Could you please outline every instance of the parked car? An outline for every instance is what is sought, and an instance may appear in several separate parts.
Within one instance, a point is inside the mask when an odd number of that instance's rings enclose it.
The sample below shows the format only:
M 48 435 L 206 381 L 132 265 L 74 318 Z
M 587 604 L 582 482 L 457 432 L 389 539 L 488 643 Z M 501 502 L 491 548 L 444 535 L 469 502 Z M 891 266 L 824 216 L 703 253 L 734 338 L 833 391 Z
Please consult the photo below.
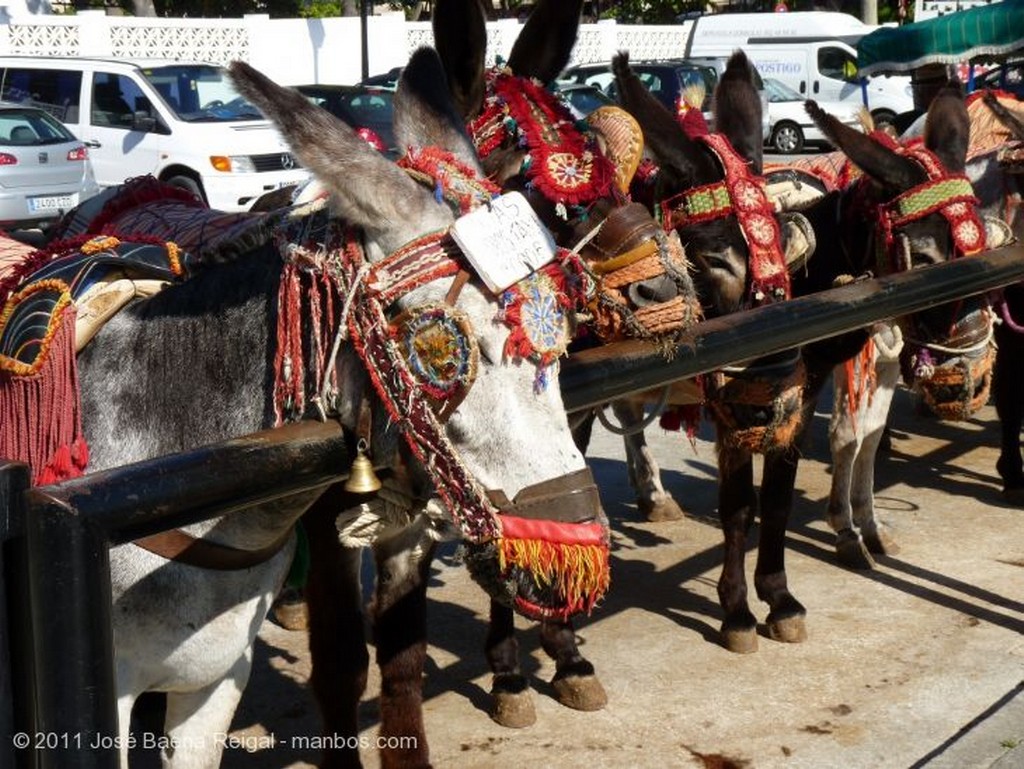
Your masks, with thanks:
M 263 193 L 307 179 L 310 173 L 294 157 L 277 129 L 236 91 L 223 68 L 210 63 L 169 60 L 133 60 L 111 57 L 26 56 L 0 56 L 0 99 L 42 108 L 58 119 L 88 147 L 96 178 L 101 187 L 116 186 L 129 178 L 150 174 L 168 183 L 189 190 L 218 210 L 242 211 Z
M 392 158 L 397 157 L 397 148 L 393 128 L 393 91 L 384 88 L 359 85 L 309 84 L 294 87 L 315 103 L 323 107 L 352 127 L 375 148 Z
M 395 90 L 397 86 L 403 67 L 394 67 L 386 72 L 370 76 L 360 81 L 359 85 Z
M 700 57 L 695 59 L 669 59 L 653 61 L 630 61 L 630 66 L 641 81 L 662 104 L 674 111 L 679 97 L 685 88 L 694 84 L 703 86 L 705 95 L 701 109 L 709 126 L 713 128 L 713 119 L 711 109 L 713 92 L 729 60 L 725 57 Z M 596 86 L 617 101 L 614 76 L 608 63 L 571 66 L 559 77 L 560 82 L 577 82 Z M 768 138 L 767 97 L 759 76 L 755 71 L 755 81 L 762 99 L 763 125 L 763 135 Z
M 765 89 L 768 95 L 769 135 L 766 145 L 776 151 L 785 154 L 801 153 L 806 145 L 829 146 L 828 141 L 808 115 L 805 109 L 805 98 L 788 86 L 773 78 L 764 78 Z M 846 102 L 832 101 L 817 101 L 821 108 L 841 121 L 855 128 L 859 127 L 859 120 L 856 109 Z
M 556 84 L 556 91 L 562 95 L 576 117 L 582 119 L 601 106 L 615 105 L 615 101 L 597 86 L 583 83 L 567 83 L 561 82 Z
M 87 148 L 67 127 L 42 109 L 16 104 L 0 103 L 0 227 L 11 230 L 35 228 L 46 229 L 62 217 L 65 212 L 99 192 Z

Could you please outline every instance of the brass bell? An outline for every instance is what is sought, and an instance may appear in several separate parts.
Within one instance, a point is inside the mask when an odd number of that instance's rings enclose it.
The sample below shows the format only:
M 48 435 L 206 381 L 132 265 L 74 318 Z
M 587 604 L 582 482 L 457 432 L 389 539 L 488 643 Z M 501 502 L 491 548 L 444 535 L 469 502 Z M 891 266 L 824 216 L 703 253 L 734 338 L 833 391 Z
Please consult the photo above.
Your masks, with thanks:
M 372 463 L 365 454 L 365 441 L 360 440 L 357 450 L 357 455 L 352 464 L 349 475 L 344 484 L 344 489 L 350 493 L 370 494 L 380 489 L 382 485 L 374 470 Z

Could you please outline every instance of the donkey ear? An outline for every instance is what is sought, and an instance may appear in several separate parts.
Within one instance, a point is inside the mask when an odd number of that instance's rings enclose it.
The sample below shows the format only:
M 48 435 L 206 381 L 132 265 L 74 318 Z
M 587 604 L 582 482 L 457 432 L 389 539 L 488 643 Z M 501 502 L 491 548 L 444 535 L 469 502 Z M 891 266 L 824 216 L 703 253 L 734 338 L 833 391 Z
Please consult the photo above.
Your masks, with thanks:
M 450 218 L 445 207 L 436 205 L 431 194 L 356 134 L 353 129 L 326 110 L 314 104 L 298 91 L 278 85 L 244 62 L 234 61 L 228 66 L 229 73 L 239 92 L 260 110 L 280 131 L 294 153 L 332 193 L 332 202 L 342 217 L 365 230 L 385 248 L 397 248 L 425 229 L 443 226 Z
M 814 101 L 805 101 L 805 110 L 828 140 L 832 144 L 848 156 L 850 160 L 866 174 L 878 182 L 895 190 L 901 191 L 909 189 L 922 180 L 922 173 L 916 163 L 901 156 L 872 137 L 844 124 L 836 118 L 826 112 Z
M 696 170 L 692 159 L 700 154 L 695 144 L 687 135 L 674 116 L 643 84 L 629 65 L 627 52 L 621 52 L 613 57 L 612 64 L 619 100 L 624 109 L 633 116 L 642 128 L 644 146 L 654 154 L 662 171 L 670 173 L 678 186 L 691 186 L 696 183 Z
M 750 163 L 754 172 L 760 175 L 763 167 L 762 106 L 756 87 L 754 67 L 741 50 L 737 50 L 729 59 L 722 77 L 715 90 L 713 109 L 715 130 L 726 136 L 735 150 Z
M 484 77 L 487 37 L 485 16 L 479 0 L 437 0 L 434 5 L 432 24 L 435 45 L 447 76 L 448 86 L 457 109 L 466 121 L 478 115 L 483 102 L 485 89 Z
M 533 78 L 546 85 L 554 81 L 569 62 L 576 39 L 584 0 L 538 0 L 514 43 L 508 62 L 509 69 L 517 76 Z
M 966 107 L 962 88 L 957 81 L 951 80 L 934 96 L 927 113 L 924 134 L 924 142 L 926 147 L 937 155 L 947 170 L 956 173 L 962 173 L 965 169 L 970 130 L 970 120 Z
M 477 155 L 465 127 L 465 121 L 458 113 L 446 86 L 444 71 L 440 57 L 434 49 L 424 47 L 417 50 L 404 68 L 394 98 L 394 129 L 399 148 L 404 152 L 411 148 L 440 147 L 451 151 L 462 161 L 479 170 Z

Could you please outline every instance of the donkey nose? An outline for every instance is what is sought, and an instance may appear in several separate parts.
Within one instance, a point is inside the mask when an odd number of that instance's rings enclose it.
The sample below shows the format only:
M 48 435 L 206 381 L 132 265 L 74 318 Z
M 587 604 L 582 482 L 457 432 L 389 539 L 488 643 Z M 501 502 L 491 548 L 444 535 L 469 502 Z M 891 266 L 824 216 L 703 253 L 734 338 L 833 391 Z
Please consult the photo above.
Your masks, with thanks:
M 665 275 L 661 275 L 646 280 L 631 284 L 628 289 L 629 298 L 636 307 L 645 307 L 650 305 L 663 303 L 676 297 L 679 293 L 678 286 L 672 279 Z

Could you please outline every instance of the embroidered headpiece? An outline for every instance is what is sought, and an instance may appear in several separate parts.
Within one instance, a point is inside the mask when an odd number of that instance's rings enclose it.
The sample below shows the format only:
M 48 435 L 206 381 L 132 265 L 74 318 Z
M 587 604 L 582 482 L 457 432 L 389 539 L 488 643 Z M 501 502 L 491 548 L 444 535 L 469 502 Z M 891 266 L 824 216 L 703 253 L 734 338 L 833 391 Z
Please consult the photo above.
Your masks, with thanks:
M 610 161 L 601 153 L 594 135 L 577 124 L 566 106 L 536 81 L 511 74 L 508 70 L 493 68 L 487 73 L 487 94 L 481 114 L 469 124 L 468 129 L 481 158 L 485 158 L 501 146 L 511 144 L 526 149 L 528 153 L 523 162 L 523 170 L 530 183 L 556 204 L 564 217 L 564 207 L 571 205 L 583 205 L 614 193 L 615 171 Z
M 894 233 L 899 227 L 937 212 L 943 216 L 949 224 L 955 248 L 954 257 L 973 254 L 985 249 L 985 229 L 977 210 L 978 199 L 975 195 L 971 183 L 965 174 L 951 173 L 946 170 L 935 154 L 918 141 L 901 146 L 885 134 L 880 135 L 876 132 L 875 136 L 899 154 L 913 160 L 926 172 L 928 179 L 921 184 L 899 195 L 881 207 L 880 228 L 886 253 L 891 257 L 894 246 Z

